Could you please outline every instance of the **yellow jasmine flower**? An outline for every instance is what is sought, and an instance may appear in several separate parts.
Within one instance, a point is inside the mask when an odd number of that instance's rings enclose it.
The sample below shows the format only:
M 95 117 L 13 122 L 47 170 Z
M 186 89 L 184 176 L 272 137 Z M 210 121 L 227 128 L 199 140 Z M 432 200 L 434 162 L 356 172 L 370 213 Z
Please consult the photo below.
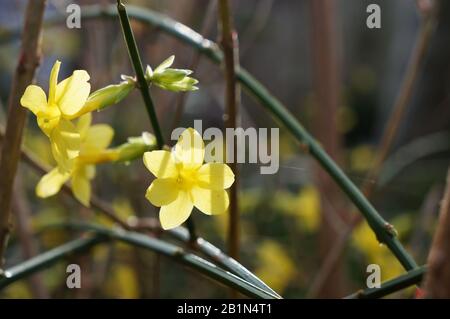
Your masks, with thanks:
M 76 131 L 80 136 L 80 147 L 79 156 L 73 159 L 73 164 L 70 171 L 65 171 L 58 166 L 42 177 L 36 188 L 36 194 L 40 197 L 45 198 L 56 194 L 61 188 L 64 183 L 71 179 L 71 185 L 72 191 L 77 199 L 86 206 L 89 206 L 91 191 L 90 180 L 94 178 L 95 174 L 95 164 L 107 161 L 112 161 L 116 159 L 118 154 L 107 149 L 112 140 L 114 132 L 110 126 L 103 124 L 99 124 L 91 126 L 91 114 L 89 113 L 79 118 L 76 127 Z
M 70 120 L 76 118 L 78 113 L 84 105 L 89 95 L 90 91 L 89 76 L 87 72 L 83 70 L 75 70 L 71 76 L 64 80 L 58 83 L 58 77 L 61 61 L 56 61 L 51 71 L 49 82 L 48 100 L 45 92 L 41 87 L 34 85 L 29 85 L 26 89 L 21 99 L 21 105 L 27 108 L 36 115 L 38 124 L 42 131 L 50 138 L 51 142 L 52 153 L 60 168 L 66 171 L 70 170 L 71 160 L 78 155 L 80 146 L 80 136 L 75 126 Z
M 205 149 L 204 143 L 199 133 L 192 128 L 187 128 L 180 136 L 173 152 L 162 150 L 153 151 L 144 153 L 144 163 L 147 168 L 156 178 L 148 188 L 145 196 L 154 206 L 161 207 L 159 217 L 163 229 L 170 229 L 181 225 L 190 215 L 194 206 L 207 215 L 224 213 L 228 209 L 229 199 L 226 189 L 234 183 L 234 174 L 227 164 L 219 163 L 209 163 L 203 164 Z

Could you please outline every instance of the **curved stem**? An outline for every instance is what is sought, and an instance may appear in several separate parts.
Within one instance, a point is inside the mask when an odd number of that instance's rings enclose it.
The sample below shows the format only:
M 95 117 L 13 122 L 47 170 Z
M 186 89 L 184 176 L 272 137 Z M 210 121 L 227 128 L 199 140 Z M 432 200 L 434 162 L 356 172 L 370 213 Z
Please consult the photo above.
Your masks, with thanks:
M 412 270 L 405 274 L 393 279 L 386 282 L 382 284 L 380 288 L 371 288 L 359 291 L 346 297 L 345 299 L 371 299 L 380 298 L 408 287 L 421 282 L 426 271 L 426 267 L 424 266 Z
M 162 149 L 164 145 L 164 141 L 157 117 L 153 101 L 149 92 L 149 89 L 146 81 L 142 64 L 137 45 L 135 41 L 134 35 L 130 24 L 125 6 L 118 0 L 117 3 L 117 9 L 126 43 L 131 61 L 136 74 L 137 81 L 146 107 L 147 112 L 154 130 L 155 135 L 159 149 Z
M 76 223 L 64 223 L 62 224 L 55 224 L 47 226 L 47 228 L 62 227 L 69 227 L 76 230 L 90 232 L 94 233 L 96 237 L 100 236 L 100 238 L 118 240 L 136 247 L 147 249 L 172 259 L 177 262 L 181 263 L 226 286 L 232 288 L 249 297 L 267 299 L 281 299 L 278 295 L 272 293 L 264 290 L 249 282 L 235 275 L 220 268 L 208 261 L 177 246 L 158 239 L 137 232 L 120 229 L 110 229 L 96 224 Z M 27 266 L 28 274 L 33 270 L 39 270 L 37 263 L 33 261 L 31 269 Z M 14 280 L 13 275 L 11 275 L 8 284 Z M 2 282 L 0 279 L 0 287 L 2 287 Z M 60 255 L 61 258 L 66 255 Z M 32 259 L 40 257 L 41 255 Z
M 104 236 L 91 236 L 93 237 L 75 239 L 62 245 L 45 252 L 17 265 L 5 270 L 4 277 L 0 278 L 0 289 L 1 289 L 17 281 L 41 270 L 49 267 L 56 263 L 63 258 L 67 256 L 85 251 L 99 243 L 105 240 Z

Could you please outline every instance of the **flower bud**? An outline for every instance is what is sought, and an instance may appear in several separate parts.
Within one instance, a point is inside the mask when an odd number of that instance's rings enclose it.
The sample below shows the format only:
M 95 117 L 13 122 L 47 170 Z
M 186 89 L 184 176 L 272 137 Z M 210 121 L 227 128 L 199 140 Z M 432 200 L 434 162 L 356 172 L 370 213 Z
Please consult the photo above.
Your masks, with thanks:
M 95 110 L 99 110 L 111 105 L 119 103 L 123 99 L 131 92 L 134 87 L 134 83 L 130 81 L 124 81 L 120 83 L 115 85 L 109 85 L 98 90 L 92 93 L 88 98 L 84 106 L 80 111 L 80 115 Z
M 121 145 L 116 148 L 118 153 L 118 157 L 116 161 L 121 162 L 126 162 L 131 161 L 142 156 L 143 153 L 156 149 L 157 145 L 155 135 L 145 132 L 139 137 L 132 137 L 128 138 L 128 142 Z

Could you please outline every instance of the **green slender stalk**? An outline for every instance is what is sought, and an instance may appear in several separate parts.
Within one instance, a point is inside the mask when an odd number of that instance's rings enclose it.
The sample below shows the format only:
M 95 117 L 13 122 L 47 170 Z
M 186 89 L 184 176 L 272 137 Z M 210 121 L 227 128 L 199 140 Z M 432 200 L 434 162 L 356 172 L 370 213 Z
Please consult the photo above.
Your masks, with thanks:
M 199 272 L 208 277 L 228 287 L 235 289 L 246 296 L 254 298 L 273 299 L 280 299 L 281 297 L 263 289 L 235 275 L 196 255 L 188 252 L 182 248 L 159 239 L 155 238 L 133 231 L 126 231 L 122 229 L 110 229 L 96 224 L 76 223 L 64 223 L 62 224 L 56 224 L 47 226 L 47 228 L 52 228 L 69 227 L 76 230 L 92 232 L 103 237 L 124 242 L 128 244 L 150 250 L 169 258 Z
M 194 243 L 194 248 L 208 257 L 215 263 L 216 263 L 240 277 L 264 290 L 268 291 L 272 294 L 280 298 L 281 296 L 241 264 L 234 259 L 226 255 L 218 248 L 209 242 L 199 236 Z M 181 227 L 179 227 L 166 232 L 175 239 L 185 243 L 189 242 L 190 238 L 188 230 Z
M 84 252 L 90 248 L 105 240 L 105 236 L 98 235 L 85 238 L 79 238 L 66 243 L 34 257 L 13 267 L 6 270 L 4 274 L 4 277 L 0 278 L 0 289 L 1 289 L 21 279 L 53 265 L 62 259 L 70 255 Z
M 365 217 L 380 242 L 385 243 L 401 263 L 406 270 L 415 269 L 417 265 L 395 236 L 395 229 L 384 220 L 356 186 L 343 172 L 314 139 L 293 116 L 282 103 L 269 93 L 267 89 L 241 67 L 237 74 L 238 79 L 241 83 L 267 110 L 271 112 L 278 121 L 285 126 L 294 137 L 301 142 L 310 153 L 331 176 Z M 221 63 L 223 55 L 215 43 L 206 39 L 188 27 L 168 17 L 143 8 L 129 7 L 128 12 L 129 16 L 142 22 L 154 26 L 193 47 L 216 63 Z M 83 8 L 82 13 L 84 19 L 103 17 L 115 18 L 117 14 L 112 6 L 90 6 Z M 56 23 L 64 20 L 57 17 L 49 20 L 49 23 Z
M 126 8 L 121 2 L 120 0 L 117 0 L 117 10 L 126 42 L 129 54 L 131 60 L 136 74 L 138 84 L 152 124 L 157 142 L 158 149 L 162 149 L 164 145 L 164 139 L 157 117 L 154 106 L 145 77 L 139 52 L 129 20 Z M 191 215 L 186 222 L 191 233 L 191 238 L 196 238 L 195 229 L 195 224 Z
M 359 291 L 346 297 L 345 299 L 370 299 L 381 298 L 390 294 L 396 292 L 413 285 L 420 283 L 422 280 L 426 271 L 426 267 L 422 266 L 410 271 L 407 273 L 398 277 L 388 281 L 382 284 L 380 288 L 371 288 Z
M 137 80 L 151 123 L 153 127 L 159 150 L 162 149 L 164 145 L 164 141 L 155 110 L 154 104 L 150 94 L 147 82 L 144 73 L 141 60 L 136 42 L 130 24 L 125 6 L 118 0 L 117 3 L 117 10 L 120 20 L 129 55 L 135 71 Z

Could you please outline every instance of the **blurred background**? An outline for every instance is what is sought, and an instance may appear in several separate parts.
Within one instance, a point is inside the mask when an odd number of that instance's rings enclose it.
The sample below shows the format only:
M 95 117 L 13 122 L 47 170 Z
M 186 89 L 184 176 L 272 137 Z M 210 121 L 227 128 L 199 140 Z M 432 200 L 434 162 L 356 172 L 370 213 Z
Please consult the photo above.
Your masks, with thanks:
M 232 1 L 234 24 L 239 37 L 240 64 L 266 86 L 322 144 L 356 184 L 373 186 L 371 201 L 381 214 L 397 228 L 401 240 L 420 265 L 425 263 L 449 164 L 450 146 L 450 3 L 445 0 L 434 18 L 435 27 L 426 40 L 426 49 L 394 142 L 381 169 L 374 178 L 366 176 L 374 163 L 387 122 L 399 96 L 410 61 L 426 20 L 427 1 L 399 0 L 347 0 L 325 1 L 303 0 L 292 1 L 259 0 L 255 1 Z M 287 132 L 280 127 L 280 169 L 276 175 L 260 175 L 258 164 L 240 164 L 241 262 L 285 298 L 341 297 L 365 286 L 367 264 L 379 263 L 383 280 L 400 275 L 403 269 L 386 247 L 379 244 L 365 222 L 358 223 L 342 248 L 335 245 L 350 223 L 356 211 L 345 196 Z M 65 298 L 89 297 L 108 298 L 204 298 L 229 296 L 227 290 L 171 261 L 142 250 L 119 244 L 97 246 L 89 255 L 74 257 L 69 261 L 81 264 L 83 285 L 81 289 L 66 289 L 65 263 L 61 263 L 28 280 L 18 282 L 1 291 L 0 296 L 26 298 L 45 296 Z M 141 51 L 142 63 L 156 66 L 173 53 L 176 57 L 174 67 L 194 69 L 200 90 L 183 96 L 152 87 L 152 93 L 164 134 L 169 137 L 173 126 L 192 126 L 195 119 L 201 119 L 204 127 L 223 127 L 224 99 L 224 79 L 221 69 L 190 47 L 154 28 L 134 21 L 132 26 Z M 68 29 L 65 24 L 45 28 L 43 39 L 43 58 L 35 81 L 46 89 L 51 68 L 56 58 L 62 61 L 61 79 L 71 74 L 75 68 L 89 71 L 93 90 L 120 81 L 120 74 L 133 74 L 118 20 L 109 19 L 81 20 L 81 29 Z M 40 177 L 26 165 L 20 164 L 14 208 L 27 211 L 36 239 L 37 251 L 43 251 L 63 243 L 76 235 L 66 231 L 39 230 L 51 222 L 70 219 L 95 221 L 108 225 L 107 221 L 63 194 L 44 200 L 36 198 L 34 188 Z M 151 179 L 141 161 L 98 166 L 93 188 L 95 195 L 112 204 L 120 216 L 157 216 L 157 210 L 143 197 Z M 5 124 L 5 106 L 20 47 L 20 37 L 6 38 L 7 31 L 21 29 L 26 1 L 0 0 L 0 123 Z M 126 4 L 138 5 L 168 15 L 214 41 L 218 40 L 217 18 L 215 0 L 128 0 Z M 94 114 L 94 122 L 111 124 L 115 131 L 113 145 L 124 143 L 127 138 L 151 130 L 140 95 L 137 91 L 118 105 Z M 225 250 L 227 215 L 209 217 L 196 211 L 194 216 L 199 234 Z M 279 127 L 267 112 L 243 91 L 241 112 L 241 127 Z M 46 163 L 53 164 L 48 139 L 40 132 L 30 112 L 24 143 Z M 46 16 L 66 15 L 67 5 L 115 4 L 115 1 L 64 1 L 48 0 Z M 26 259 L 20 239 L 15 230 L 9 246 L 7 262 L 10 267 Z M 368 29 L 366 7 L 372 3 L 381 5 L 381 29 Z M 415 289 L 406 289 L 395 297 L 413 297 Z M 176 116 L 178 107 L 184 103 L 181 117 Z M 330 257 L 337 249 L 343 250 L 336 258 Z

